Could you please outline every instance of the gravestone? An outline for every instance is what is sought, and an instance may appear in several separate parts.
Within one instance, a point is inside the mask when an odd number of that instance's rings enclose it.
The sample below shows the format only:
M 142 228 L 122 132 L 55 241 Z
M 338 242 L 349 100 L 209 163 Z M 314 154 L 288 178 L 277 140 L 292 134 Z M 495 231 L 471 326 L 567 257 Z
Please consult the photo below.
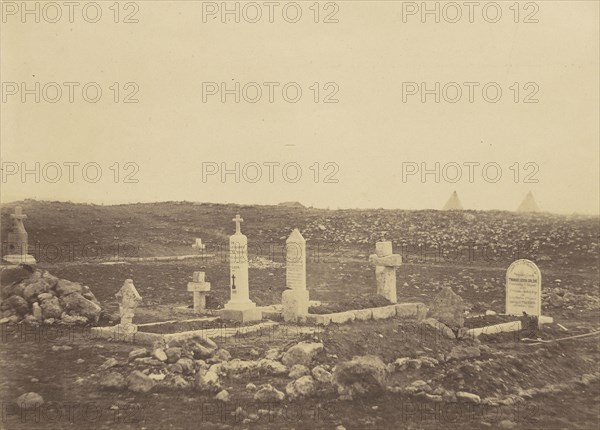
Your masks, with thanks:
M 392 303 L 397 303 L 396 280 L 396 267 L 402 266 L 402 255 L 392 254 L 392 242 L 386 241 L 376 243 L 376 254 L 372 254 L 369 258 L 370 263 L 375 266 L 376 279 L 377 285 L 377 294 L 383 296 Z
M 210 289 L 210 283 L 205 281 L 205 272 L 193 272 L 193 281 L 187 283 L 187 291 L 193 292 L 193 308 L 196 313 L 200 314 L 204 312 L 206 307 L 206 296 Z
M 465 306 L 461 297 L 452 291 L 451 287 L 443 287 L 433 300 L 428 311 L 428 318 L 434 318 L 439 322 L 447 326 L 455 332 L 464 326 L 464 316 Z
M 119 302 L 119 308 L 120 322 L 116 327 L 120 336 L 126 336 L 137 332 L 137 325 L 133 324 L 133 319 L 135 310 L 138 306 L 142 299 L 134 285 L 132 279 L 127 279 L 119 291 L 115 296 Z
M 529 260 L 525 259 L 520 259 L 512 263 L 507 270 L 506 275 L 506 314 L 520 316 L 524 313 L 531 316 L 535 316 L 539 318 L 541 315 L 541 273 L 536 264 Z
M 201 254 L 203 253 L 207 245 L 203 244 L 201 238 L 197 238 L 196 237 L 195 242 L 192 246 L 194 248 L 199 250 Z
M 225 305 L 221 313 L 222 318 L 243 322 L 248 321 L 262 320 L 262 312 L 256 308 L 256 304 L 249 299 L 249 290 L 247 237 L 241 233 L 240 223 L 244 221 L 238 214 L 233 220 L 236 224 L 236 233 L 230 236 L 229 247 L 230 273 L 230 299 Z
M 286 322 L 296 322 L 305 318 L 308 313 L 309 297 L 309 293 L 306 287 L 306 242 L 298 229 L 294 229 L 286 241 L 286 289 L 282 294 L 282 313 L 283 317 Z
M 6 251 L 9 253 L 2 258 L 9 263 L 17 264 L 24 263 L 31 264 L 35 264 L 36 262 L 35 258 L 28 254 L 28 235 L 23 224 L 23 220 L 28 216 L 22 213 L 22 207 L 18 206 L 15 209 L 15 213 L 10 215 L 13 222 L 12 230 L 8 233 Z

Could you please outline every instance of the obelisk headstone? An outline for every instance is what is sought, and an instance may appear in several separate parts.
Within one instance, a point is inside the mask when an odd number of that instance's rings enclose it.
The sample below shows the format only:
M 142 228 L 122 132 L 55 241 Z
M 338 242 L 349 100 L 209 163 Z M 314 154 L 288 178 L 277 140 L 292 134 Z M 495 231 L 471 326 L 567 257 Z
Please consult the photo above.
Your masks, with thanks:
M 230 273 L 230 300 L 225 305 L 221 313 L 222 318 L 234 320 L 243 322 L 248 321 L 253 321 L 262 319 L 262 312 L 256 308 L 256 304 L 249 299 L 248 255 L 247 237 L 241 233 L 240 223 L 244 221 L 238 214 L 233 220 L 236 224 L 236 233 L 230 236 L 229 245 Z
M 28 254 L 28 235 L 23 224 L 23 220 L 27 218 L 27 215 L 23 214 L 22 207 L 18 206 L 15 209 L 15 213 L 10 215 L 10 216 L 13 221 L 13 229 L 8 233 L 7 242 L 8 247 L 3 247 L 10 253 L 2 257 L 5 261 L 16 264 L 22 263 L 35 264 L 36 261 L 34 257 Z
M 294 229 L 286 241 L 286 285 L 287 289 L 282 293 L 282 313 L 283 317 L 286 322 L 298 322 L 305 318 L 308 313 L 309 293 L 306 288 L 306 242 L 298 229 Z
M 376 279 L 377 285 L 377 294 L 383 296 L 392 303 L 397 303 L 396 282 L 396 268 L 402 264 L 402 259 L 401 255 L 392 253 L 392 242 L 386 241 L 376 242 L 376 254 L 371 255 L 369 258 L 370 263 L 375 266 Z
M 526 259 L 520 259 L 512 263 L 507 270 L 506 275 L 506 314 L 522 316 L 525 313 L 531 316 L 535 316 L 539 318 L 541 315 L 541 272 L 535 263 Z

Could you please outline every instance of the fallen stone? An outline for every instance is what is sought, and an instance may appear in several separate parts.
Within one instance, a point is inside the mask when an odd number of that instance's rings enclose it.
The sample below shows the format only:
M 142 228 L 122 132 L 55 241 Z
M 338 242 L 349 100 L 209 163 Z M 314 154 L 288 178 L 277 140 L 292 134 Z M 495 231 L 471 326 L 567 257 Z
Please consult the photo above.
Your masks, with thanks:
M 465 306 L 462 298 L 453 292 L 451 288 L 445 286 L 439 294 L 435 297 L 428 312 L 428 317 L 433 318 L 454 330 L 458 330 L 459 328 L 464 326 L 464 314 Z
M 456 392 L 456 397 L 457 401 L 462 401 L 468 403 L 472 403 L 477 404 L 481 403 L 481 400 L 479 396 L 475 394 L 467 392 Z
M 297 364 L 292 367 L 288 375 L 291 378 L 295 380 L 310 373 L 310 371 L 307 367 L 303 365 Z
M 129 361 L 132 361 L 138 358 L 140 358 L 148 356 L 148 352 L 146 348 L 138 348 L 131 351 L 130 352 L 128 356 Z
M 313 378 L 307 375 L 301 377 L 298 379 L 289 383 L 286 387 L 286 393 L 291 400 L 299 399 L 311 396 L 315 393 L 315 384 Z
M 60 301 L 63 308 L 68 314 L 85 317 L 90 323 L 97 323 L 101 312 L 100 306 L 85 298 L 78 292 L 74 292 L 65 296 L 61 296 Z
M 342 363 L 336 366 L 333 376 L 333 381 L 340 395 L 351 397 L 379 393 L 384 389 L 388 374 L 386 366 L 379 357 L 369 355 L 364 356 L 354 357 L 351 361 Z
M 158 360 L 162 362 L 168 361 L 167 360 L 168 358 L 166 353 L 165 352 L 162 348 L 156 348 L 152 353 L 153 357 Z
M 100 383 L 100 387 L 108 389 L 124 389 L 126 385 L 125 379 L 120 373 L 116 372 L 110 372 L 101 377 Z
M 288 351 L 283 354 L 282 363 L 290 368 L 296 364 L 301 364 L 305 366 L 309 366 L 313 359 L 319 352 L 323 351 L 324 347 L 322 343 L 301 342 L 288 349 Z
M 276 389 L 269 384 L 264 385 L 255 393 L 254 398 L 255 401 L 264 402 L 281 402 L 285 397 L 284 393 Z
M 130 391 L 141 393 L 145 393 L 150 391 L 154 387 L 155 383 L 150 377 L 139 371 L 135 370 L 136 371 L 131 372 L 126 379 L 126 383 L 127 387 Z

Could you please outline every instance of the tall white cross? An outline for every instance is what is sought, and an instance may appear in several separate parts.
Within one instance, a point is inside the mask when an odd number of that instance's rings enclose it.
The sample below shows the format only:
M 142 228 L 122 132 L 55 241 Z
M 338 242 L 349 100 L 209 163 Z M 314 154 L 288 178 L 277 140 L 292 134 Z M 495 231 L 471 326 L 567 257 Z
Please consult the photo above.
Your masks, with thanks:
M 236 234 L 241 234 L 240 223 L 244 221 L 243 220 L 238 213 L 236 216 L 232 221 L 236 223 Z

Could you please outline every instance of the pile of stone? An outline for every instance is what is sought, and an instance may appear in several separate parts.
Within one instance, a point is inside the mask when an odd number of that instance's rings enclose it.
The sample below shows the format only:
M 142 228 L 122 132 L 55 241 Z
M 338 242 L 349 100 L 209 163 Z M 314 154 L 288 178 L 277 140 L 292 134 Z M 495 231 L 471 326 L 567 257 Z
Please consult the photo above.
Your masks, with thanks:
M 39 323 L 52 324 L 56 323 L 73 324 L 97 324 L 101 311 L 100 304 L 88 287 L 79 283 L 57 278 L 45 270 L 37 269 L 25 277 L 21 276 L 15 281 L 1 288 L 1 295 L 0 310 L 2 323 L 17 323 L 23 321 L 30 323 Z

